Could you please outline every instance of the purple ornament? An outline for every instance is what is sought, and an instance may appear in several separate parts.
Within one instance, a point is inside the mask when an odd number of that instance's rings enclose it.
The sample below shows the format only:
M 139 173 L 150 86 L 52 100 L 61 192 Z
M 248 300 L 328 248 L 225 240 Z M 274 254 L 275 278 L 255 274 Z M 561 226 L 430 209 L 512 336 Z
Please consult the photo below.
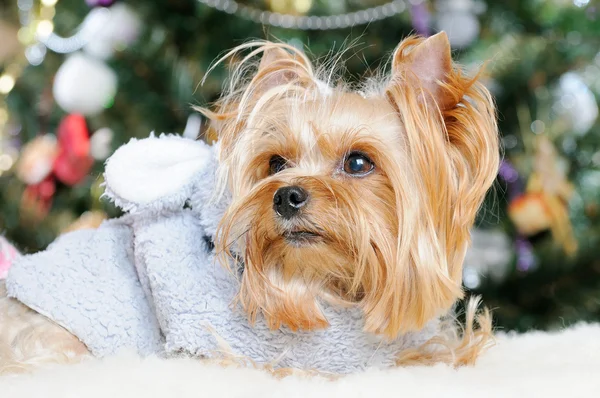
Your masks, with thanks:
M 411 6 L 412 24 L 416 32 L 420 35 L 426 37 L 430 35 L 430 15 L 424 0 L 418 3 Z
M 91 7 L 109 7 L 115 3 L 117 1 L 115 0 L 86 0 L 86 3 Z
M 527 272 L 532 270 L 535 265 L 536 261 L 532 245 L 528 240 L 521 236 L 516 238 L 515 243 L 517 258 L 516 268 L 522 272 Z

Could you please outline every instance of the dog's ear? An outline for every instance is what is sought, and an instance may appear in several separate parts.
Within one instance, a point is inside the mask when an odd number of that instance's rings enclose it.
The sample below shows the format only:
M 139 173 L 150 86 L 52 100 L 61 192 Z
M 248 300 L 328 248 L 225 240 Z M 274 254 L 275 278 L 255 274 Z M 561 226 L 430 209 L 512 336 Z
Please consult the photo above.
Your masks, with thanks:
M 452 71 L 452 63 L 450 43 L 445 32 L 441 32 L 420 42 L 416 39 L 403 41 L 394 52 L 392 63 L 392 84 L 408 84 L 415 88 L 423 89 L 423 96 L 426 100 L 435 102 L 440 109 L 444 110 L 456 104 L 458 100 L 446 86 L 448 82 L 448 78 Z
M 312 67 L 308 59 L 298 50 L 282 44 L 269 43 L 264 48 L 261 60 L 259 64 L 258 69 L 251 83 L 255 86 L 255 94 L 261 94 L 275 87 L 290 84 L 303 84 L 312 74 Z
M 404 40 L 394 54 L 391 79 L 384 94 L 396 109 L 403 126 L 402 137 L 408 149 L 406 159 L 413 181 L 407 182 L 398 177 L 392 182 L 397 192 L 396 204 L 399 216 L 398 253 L 393 269 L 386 272 L 397 276 L 394 287 L 383 291 L 380 308 L 392 308 L 391 313 L 373 311 L 373 319 L 387 319 L 386 332 L 391 335 L 399 330 L 418 330 L 429 320 L 448 310 L 461 295 L 462 267 L 475 217 L 487 191 L 496 177 L 499 163 L 499 145 L 494 102 L 487 88 L 475 77 L 466 76 L 451 60 L 450 47 L 445 32 L 426 39 L 415 37 Z
M 288 83 L 294 79 L 296 74 L 295 71 L 287 68 L 294 60 L 293 56 L 287 51 L 279 47 L 267 47 L 262 55 L 258 69 L 258 74 L 265 74 L 265 80 L 263 83 L 266 88 Z

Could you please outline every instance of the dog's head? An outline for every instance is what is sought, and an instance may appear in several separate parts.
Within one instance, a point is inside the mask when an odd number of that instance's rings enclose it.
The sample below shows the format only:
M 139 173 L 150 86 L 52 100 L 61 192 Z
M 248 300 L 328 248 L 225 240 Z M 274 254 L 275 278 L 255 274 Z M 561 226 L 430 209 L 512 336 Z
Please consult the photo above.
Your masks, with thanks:
M 228 53 L 228 57 L 247 48 L 252 51 L 235 66 L 229 88 L 213 110 L 202 110 L 220 136 L 219 182 L 232 192 L 233 200 L 219 227 L 215 244 L 224 262 L 239 254 L 245 265 L 238 299 L 253 320 L 261 311 L 273 329 L 283 324 L 293 329 L 317 329 L 328 325 L 319 307 L 319 299 L 340 305 L 355 305 L 363 309 L 366 330 L 394 338 L 398 333 L 421 329 L 425 323 L 450 308 L 461 295 L 462 264 L 469 240 L 469 230 L 486 192 L 497 174 L 499 151 L 494 106 L 490 94 L 476 78 L 468 78 L 453 64 L 446 35 L 441 33 L 426 39 L 413 37 L 402 41 L 393 56 L 390 74 L 376 84 L 368 83 L 358 92 L 342 84 L 333 85 L 326 73 L 318 75 L 305 55 L 291 46 L 266 42 L 246 44 Z M 250 60 L 261 53 L 261 62 L 252 69 Z

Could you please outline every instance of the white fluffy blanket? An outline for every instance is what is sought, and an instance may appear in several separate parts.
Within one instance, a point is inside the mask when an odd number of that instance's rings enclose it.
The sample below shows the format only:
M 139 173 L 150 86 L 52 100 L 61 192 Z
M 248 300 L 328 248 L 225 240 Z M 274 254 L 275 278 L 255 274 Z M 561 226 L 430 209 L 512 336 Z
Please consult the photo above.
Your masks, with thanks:
M 75 397 L 79 398 L 96 397 L 108 398 L 135 397 L 262 397 L 414 397 L 597 397 L 600 393 L 600 325 L 586 325 L 582 324 L 556 333 L 531 332 L 523 335 L 499 335 L 496 346 L 483 355 L 475 367 L 454 369 L 443 366 L 402 368 L 386 370 L 373 370 L 332 381 L 316 378 L 292 376 L 279 380 L 261 371 L 251 369 L 225 368 L 192 360 L 163 360 L 155 358 L 142 359 L 132 356 L 122 356 L 39 370 L 30 375 L 8 376 L 0 377 L 0 397 L 12 398 L 33 397 L 56 398 Z

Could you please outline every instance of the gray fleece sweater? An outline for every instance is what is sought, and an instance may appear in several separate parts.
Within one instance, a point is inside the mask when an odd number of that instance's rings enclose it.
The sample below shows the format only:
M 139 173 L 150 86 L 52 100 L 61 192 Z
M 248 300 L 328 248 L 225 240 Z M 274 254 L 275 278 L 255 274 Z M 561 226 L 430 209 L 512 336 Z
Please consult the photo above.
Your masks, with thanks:
M 80 339 L 94 355 L 101 357 L 132 349 L 141 355 L 169 356 L 182 354 L 211 358 L 219 357 L 225 348 L 234 355 L 250 359 L 257 363 L 336 373 L 351 373 L 371 367 L 392 366 L 398 352 L 422 344 L 438 331 L 439 321 L 433 321 L 420 332 L 403 335 L 391 342 L 364 332 L 361 311 L 356 308 L 336 308 L 322 302 L 322 308 L 331 326 L 324 330 L 309 332 L 294 332 L 284 327 L 272 332 L 261 318 L 251 327 L 243 310 L 232 304 L 239 285 L 239 277 L 216 264 L 211 242 L 217 225 L 228 203 L 227 195 L 218 203 L 212 203 L 217 162 L 214 147 L 177 136 L 151 136 L 147 139 L 134 140 L 118 149 L 107 162 L 105 173 L 105 195 L 126 212 L 123 217 L 105 222 L 98 229 L 77 231 L 60 236 L 47 250 L 20 258 L 11 268 L 6 282 L 9 295 L 61 325 Z

